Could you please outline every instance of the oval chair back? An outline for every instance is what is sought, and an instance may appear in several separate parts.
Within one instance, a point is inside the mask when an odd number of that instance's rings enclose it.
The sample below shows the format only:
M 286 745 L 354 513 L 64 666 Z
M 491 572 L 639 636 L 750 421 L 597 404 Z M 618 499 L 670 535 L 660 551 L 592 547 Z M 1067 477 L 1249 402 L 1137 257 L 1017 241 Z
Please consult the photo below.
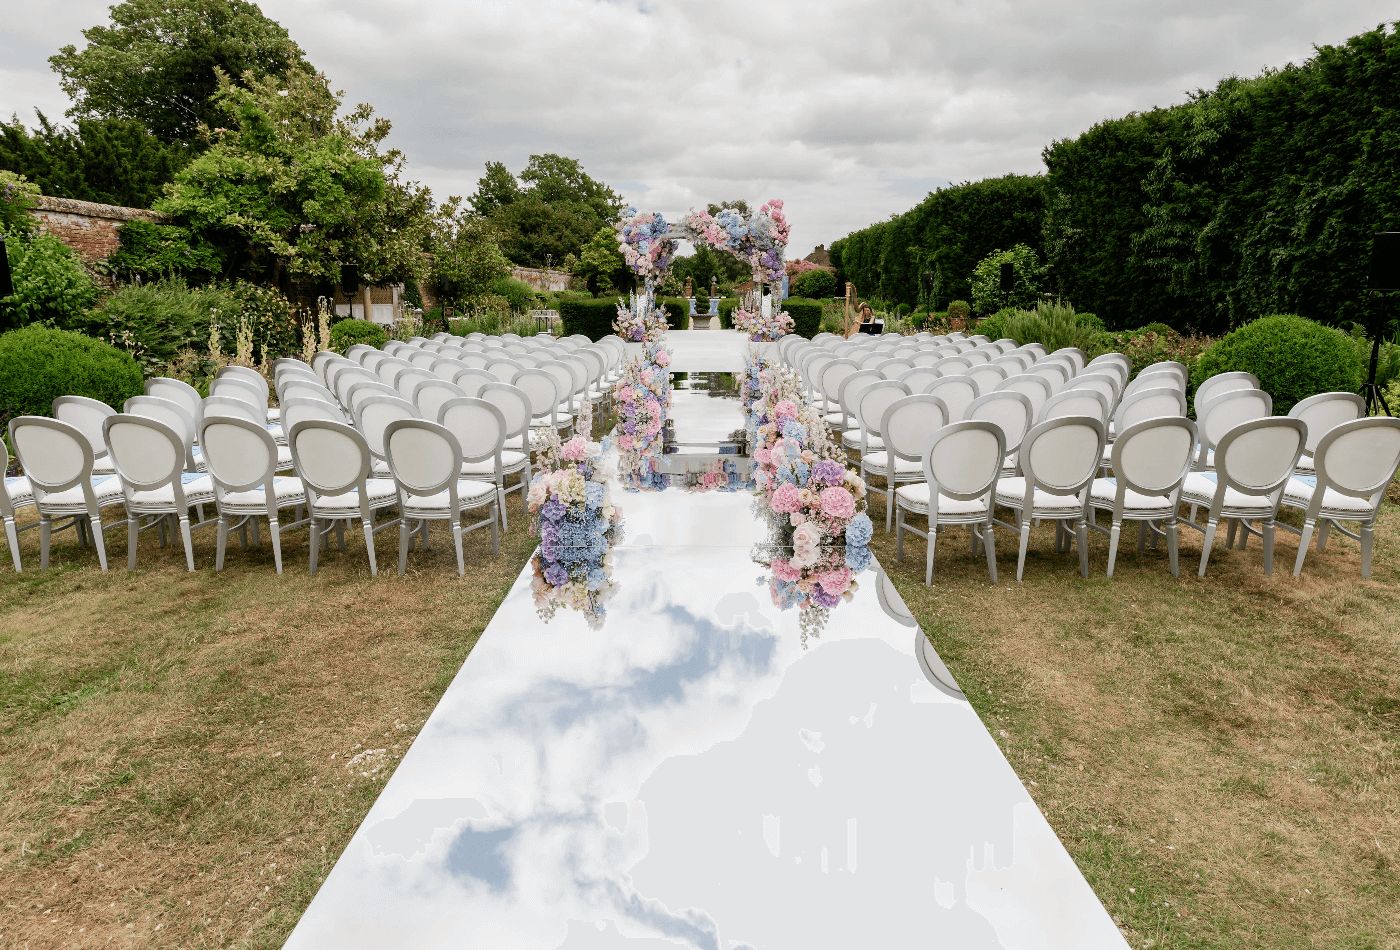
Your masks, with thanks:
M 923 392 L 937 396 L 946 406 L 949 423 L 964 420 L 969 407 L 982 393 L 978 383 L 975 378 L 967 374 L 943 376 L 925 387 Z
M 1243 423 L 1267 418 L 1272 415 L 1272 397 L 1261 389 L 1232 389 L 1219 393 L 1203 404 L 1197 401 L 1197 420 L 1200 449 L 1196 464 L 1197 468 L 1214 468 L 1214 455 L 1225 435 Z
M 1126 395 L 1113 414 L 1114 433 L 1119 433 L 1147 419 L 1186 416 L 1186 401 L 1184 392 L 1173 388 L 1147 388 Z
M 1365 401 L 1359 394 L 1344 392 L 1328 392 L 1305 398 L 1294 405 L 1288 412 L 1288 417 L 1302 420 L 1307 425 L 1307 435 L 1303 452 L 1308 455 L 1314 454 L 1321 439 L 1338 426 L 1361 418 L 1365 412 Z
M 385 434 L 390 423 L 404 419 L 421 418 L 416 405 L 396 395 L 374 394 L 361 400 L 355 411 L 355 426 L 361 438 L 374 458 L 387 460 L 387 451 L 385 443 Z
M 202 408 L 202 398 L 197 390 L 182 380 L 158 377 L 146 381 L 144 388 L 145 395 L 167 400 L 183 407 L 194 425 L 199 425 Z
M 1062 390 L 1054 394 L 1043 404 L 1035 421 L 1039 422 L 1070 416 L 1086 416 L 1097 419 L 1107 424 L 1109 416 L 1108 402 L 1102 393 L 1092 388 Z
M 53 417 L 70 424 L 80 431 L 92 447 L 95 463 L 107 456 L 108 452 L 103 427 L 105 420 L 116 413 L 112 407 L 101 401 L 87 397 L 72 395 L 65 395 L 54 399 L 51 407 Z
M 1193 400 L 1193 407 L 1199 425 L 1203 410 L 1211 400 L 1224 393 L 1241 390 L 1256 390 L 1260 388 L 1258 379 L 1252 374 L 1245 372 L 1226 372 L 1207 378 L 1196 389 Z
M 990 422 L 1002 430 L 1004 449 L 1007 457 L 1017 452 L 1026 434 L 1034 423 L 1033 411 L 1029 400 L 1023 393 L 1005 392 L 990 392 L 975 399 L 968 407 L 963 418 L 968 420 Z
M 482 387 L 479 397 L 497 408 L 505 421 L 506 429 L 505 434 L 507 447 L 518 439 L 518 449 L 528 455 L 529 447 L 528 441 L 531 418 L 531 405 L 529 397 L 517 387 L 509 383 L 491 382 Z
M 885 412 L 893 403 L 910 394 L 904 384 L 894 380 L 882 380 L 867 387 L 859 396 L 859 401 L 855 408 L 856 420 L 862 432 L 861 455 L 870 451 L 871 439 L 880 439 L 882 436 L 879 428 Z
M 1041 409 L 1048 400 L 1054 391 L 1052 384 L 1049 380 L 1042 376 L 1028 373 L 1009 377 L 997 387 L 997 391 L 1009 391 L 1023 393 L 1031 402 L 1033 412 L 1038 416 Z

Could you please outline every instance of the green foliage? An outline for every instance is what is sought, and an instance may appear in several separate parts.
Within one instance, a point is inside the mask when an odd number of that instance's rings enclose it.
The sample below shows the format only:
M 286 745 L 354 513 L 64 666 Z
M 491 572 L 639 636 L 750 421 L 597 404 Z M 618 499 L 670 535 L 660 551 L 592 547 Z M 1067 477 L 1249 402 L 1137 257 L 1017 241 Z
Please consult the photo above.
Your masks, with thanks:
M 978 320 L 975 325 L 975 332 L 986 336 L 990 339 L 996 340 L 1009 338 L 1006 331 L 1007 321 L 1013 316 L 1021 312 L 1020 308 L 1011 307 L 1002 309 L 991 315 Z
M 1009 175 L 935 190 L 914 209 L 835 241 L 829 251 L 840 278 L 854 282 L 863 298 L 894 303 L 924 303 L 938 310 L 951 299 L 971 297 L 970 277 L 977 262 L 998 249 L 1023 244 L 1040 251 L 1044 198 L 1044 179 L 1040 176 Z
M 98 287 L 71 249 L 55 236 L 43 233 L 11 234 L 6 246 L 15 292 L 0 305 L 0 317 L 8 328 L 39 322 L 49 322 L 65 328 L 80 323 L 99 296 Z
M 33 229 L 33 220 L 30 213 L 41 190 L 23 175 L 0 167 L 0 235 L 17 235 L 29 232 Z
M 467 305 L 492 290 L 493 285 L 510 276 L 510 264 L 500 249 L 500 236 L 487 220 L 461 209 L 458 199 L 449 200 L 438 212 L 431 239 L 433 255 L 429 276 L 430 288 L 439 299 L 454 306 Z
M 700 305 L 699 300 L 707 300 L 710 294 L 711 278 L 715 280 L 718 294 L 723 295 L 731 291 L 735 283 L 748 280 L 751 276 L 748 264 L 732 255 L 702 245 L 695 247 L 693 254 L 675 258 L 671 271 L 683 284 L 688 277 L 692 282 L 692 291 L 697 299 L 697 310 L 706 310 L 707 306 Z
M 794 333 L 809 339 L 815 336 L 820 331 L 823 309 L 821 301 L 793 297 L 783 302 L 781 306 L 794 320 Z
M 149 208 L 160 195 L 163 185 L 171 180 L 193 153 L 184 145 L 163 143 L 135 120 L 116 118 L 79 118 L 72 127 L 56 126 L 40 111 L 37 127 L 32 133 L 15 117 L 0 126 L 0 167 L 23 173 L 46 194 L 121 206 Z
M 620 251 L 616 230 L 610 225 L 603 225 L 580 250 L 577 256 L 570 257 L 565 265 L 572 276 L 582 279 L 590 292 L 595 295 L 612 291 L 626 291 L 632 284 L 631 274 Z
M 560 302 L 559 309 L 564 335 L 582 334 L 595 341 L 612 333 L 612 325 L 617 316 L 617 299 L 564 300 Z
M 240 319 L 246 321 L 257 349 L 257 355 L 265 362 L 279 357 L 297 355 L 301 347 L 301 324 L 295 309 L 287 297 L 274 288 L 255 285 L 242 280 L 215 288 L 229 301 L 221 312 L 220 327 L 222 347 L 225 353 L 235 353 L 236 337 Z
M 95 336 L 122 341 L 145 367 L 152 370 L 174 359 L 182 350 L 207 347 L 212 323 L 218 323 L 225 333 L 237 324 L 237 305 L 224 293 L 214 287 L 192 288 L 176 277 L 146 283 L 125 285 L 106 298 L 99 309 L 93 310 L 74 326 Z
M 540 326 L 535 319 L 524 314 L 504 309 L 481 309 L 473 311 L 464 317 L 451 319 L 447 330 L 462 337 L 475 331 L 494 336 L 511 333 L 524 337 L 538 335 L 549 331 Z
M 976 312 L 984 314 L 1008 307 L 1027 309 L 1035 306 L 1048 281 L 1048 267 L 1043 266 L 1035 250 L 1023 243 L 1006 250 L 997 250 L 980 260 L 972 272 L 972 304 Z M 1009 293 L 1002 294 L 1000 282 L 1001 264 L 1012 263 L 1013 283 Z
M 539 294 L 533 286 L 522 281 L 507 277 L 503 277 L 493 281 L 489 289 L 489 293 L 494 296 L 502 298 L 506 301 L 509 309 L 523 311 L 536 308 L 540 300 Z
M 659 300 L 658 303 L 666 314 L 669 329 L 687 329 L 689 321 L 689 301 L 685 298 L 669 298 Z
M 195 239 L 184 227 L 134 220 L 122 226 L 119 233 L 120 246 L 108 258 L 107 265 L 118 279 L 123 281 L 148 280 L 177 276 L 202 281 L 217 275 L 222 265 L 218 251 L 203 240 Z
M 959 319 L 966 321 L 970 319 L 971 315 L 971 308 L 968 302 L 963 300 L 954 300 L 949 303 L 946 313 L 950 321 Z
M 66 94 L 75 102 L 70 114 L 79 117 L 129 119 L 138 122 L 162 141 L 195 143 L 201 125 L 218 126 L 221 112 L 210 101 L 218 87 L 218 75 L 282 79 L 295 72 L 311 73 L 303 52 L 280 25 L 264 16 L 255 3 L 243 0 L 123 0 L 110 7 L 110 22 L 84 30 L 85 46 L 65 45 L 50 61 Z
M 289 277 L 354 284 L 414 280 L 423 268 L 432 222 L 428 214 L 430 197 L 424 189 L 400 179 L 402 156 L 378 149 L 390 128 L 365 105 L 340 118 L 334 113 L 338 102 L 321 77 L 295 73 L 282 83 L 257 79 L 249 89 L 222 78 L 215 100 L 224 128 L 216 133 L 209 149 L 181 170 L 157 207 L 197 238 L 218 249 L 225 274 L 283 285 Z
M 50 415 L 52 400 L 61 395 L 80 395 L 97 399 L 119 410 L 127 398 L 142 393 L 143 374 L 132 357 L 113 346 L 79 333 L 33 325 L 0 334 L 0 421 L 20 415 Z
M 1049 351 L 1065 347 L 1078 347 L 1091 357 L 1104 350 L 1102 325 L 1094 315 L 1078 315 L 1071 304 L 1061 301 L 1039 301 L 1032 310 L 1009 310 L 1000 312 L 979 325 L 978 331 L 990 336 L 986 331 L 986 323 L 999 320 L 999 336 L 1013 339 L 1019 344 L 1039 343 Z
M 722 329 L 733 329 L 733 313 L 738 307 L 740 302 L 738 298 L 730 297 L 719 300 L 718 309 L 720 324 Z M 697 299 L 697 311 L 704 311 L 709 308 L 702 307 Z
M 1215 338 L 1192 335 L 1183 335 L 1157 324 L 1135 330 L 1107 334 L 1111 344 L 1108 349 L 1123 353 L 1129 360 L 1131 372 L 1135 374 L 1150 365 L 1164 361 L 1181 362 L 1191 373 L 1201 353 L 1215 343 Z
M 1322 392 L 1358 390 L 1362 382 L 1362 369 L 1355 344 L 1345 333 L 1297 315 L 1272 315 L 1255 320 L 1229 333 L 1204 352 L 1195 365 L 1192 381 L 1197 385 L 1206 378 L 1223 372 L 1242 371 L 1254 374 L 1260 380 L 1260 387 L 1272 395 L 1275 414 L 1284 414 L 1303 398 Z
M 836 277 L 832 272 L 819 268 L 801 273 L 790 281 L 789 288 L 792 296 L 813 299 L 819 299 L 834 297 L 838 294 L 838 289 Z
M 331 349 L 343 353 L 352 345 L 364 344 L 378 348 L 382 347 L 388 342 L 389 336 L 384 327 L 367 320 L 356 318 L 347 318 L 331 325 Z
M 610 187 L 586 174 L 579 160 L 551 153 L 532 155 L 517 181 L 500 162 L 488 163 L 486 173 L 479 182 L 477 192 L 470 200 L 473 209 L 487 219 L 501 235 L 501 246 L 508 259 L 519 265 L 542 267 L 551 262 L 562 267 L 569 254 L 578 257 L 587 243 L 618 218 L 623 201 Z

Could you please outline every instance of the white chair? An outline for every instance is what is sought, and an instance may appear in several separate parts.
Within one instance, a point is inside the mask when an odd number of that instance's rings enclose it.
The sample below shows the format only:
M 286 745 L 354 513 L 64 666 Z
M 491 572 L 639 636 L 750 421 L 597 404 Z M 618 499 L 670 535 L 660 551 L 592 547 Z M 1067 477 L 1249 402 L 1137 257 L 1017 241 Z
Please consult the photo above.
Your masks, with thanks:
M 1293 571 L 1295 577 L 1301 573 L 1314 528 L 1318 526 L 1318 549 L 1324 549 L 1329 525 L 1361 543 L 1361 577 L 1370 578 L 1375 523 L 1387 488 L 1400 470 L 1400 420 L 1384 417 L 1371 417 L 1344 422 L 1330 428 L 1317 444 L 1313 460 L 1315 476 L 1296 475 L 1287 482 L 1282 497 L 1282 505 L 1303 511 L 1304 523 Z M 1342 521 L 1359 522 L 1359 531 L 1354 534 L 1341 527 Z
M 899 484 L 918 481 L 922 476 L 923 453 L 935 433 L 948 423 L 948 409 L 938 397 L 924 394 L 914 394 L 899 398 L 887 406 L 881 417 L 879 428 L 884 448 L 864 454 L 861 460 L 862 473 L 883 478 L 887 487 L 882 493 L 886 500 L 885 531 L 891 531 L 893 524 L 894 501 Z
M 937 396 L 947 408 L 948 422 L 955 422 L 963 420 L 969 407 L 983 392 L 975 378 L 969 374 L 943 376 L 924 388 L 923 392 Z
M 216 377 L 216 381 L 223 379 L 239 379 L 260 393 L 260 404 L 266 415 L 264 421 L 273 421 L 279 418 L 279 412 L 277 408 L 268 406 L 271 393 L 270 387 L 266 378 L 263 374 L 252 368 L 239 365 L 229 365 L 220 370 Z
M 1002 476 L 1010 476 L 1017 473 L 1017 454 L 1025 435 L 1035 422 L 1029 399 L 1022 393 L 1006 391 L 988 393 L 979 397 L 970 404 L 964 416 L 964 419 L 991 422 L 1002 431 L 1005 455 L 1002 468 Z
M 471 367 L 462 368 L 455 376 L 453 382 L 466 396 L 473 397 L 479 396 L 482 389 L 489 383 L 498 382 L 496 378 L 482 369 Z
M 1030 368 L 1027 373 L 1044 379 L 1050 384 L 1052 392 L 1057 391 L 1064 387 L 1073 374 L 1068 361 L 1059 361 L 1048 358 L 1039 361 Z
M 997 391 L 1006 391 L 1019 392 L 1027 396 L 1031 403 L 1033 412 L 1037 418 L 1041 409 L 1055 391 L 1054 387 L 1049 380 L 1041 376 L 1028 373 L 1009 377 L 997 387 Z
M 921 392 L 942 376 L 937 370 L 925 365 L 917 365 L 899 377 L 899 381 L 903 383 L 913 392 Z
M 241 529 L 240 540 L 246 543 L 246 527 L 253 518 L 267 519 L 276 572 L 283 573 L 281 531 L 285 528 L 295 528 L 307 523 L 306 519 L 294 520 L 283 526 L 279 516 L 283 509 L 298 509 L 306 503 L 305 490 L 299 477 L 278 475 L 280 447 L 257 421 L 229 417 L 207 416 L 200 434 L 208 472 L 213 486 L 217 517 L 215 571 L 221 571 L 224 566 L 228 533 L 233 528 Z M 298 414 L 290 416 L 285 410 L 281 420 L 291 428 L 306 418 Z
M 107 559 L 100 513 L 102 509 L 122 504 L 123 496 L 120 482 L 114 475 L 92 476 L 92 446 L 77 428 L 67 423 L 45 417 L 19 416 L 9 422 L 10 441 L 25 472 L 39 518 L 40 546 L 40 569 L 47 569 L 54 518 L 70 518 L 58 530 L 74 527 L 81 546 L 90 534 L 96 548 L 101 569 L 107 571 Z
M 337 399 L 332 392 L 320 383 L 299 377 L 291 377 L 279 383 L 278 395 L 279 405 L 289 399 L 296 398 L 317 398 L 334 403 Z
M 1207 378 L 1197 387 L 1193 400 L 1193 408 L 1199 424 L 1202 417 L 1202 411 L 1209 401 L 1226 392 L 1242 390 L 1256 390 L 1260 388 L 1258 379 L 1252 374 L 1245 372 L 1226 372 Z
M 961 375 L 967 373 L 971 368 L 970 362 L 957 356 L 949 356 L 939 360 L 930 367 L 938 372 L 939 376 Z
M 147 380 L 144 387 L 144 395 L 169 400 L 184 409 L 196 430 L 201 419 L 202 405 L 202 398 L 199 392 L 187 383 L 181 380 L 170 378 L 158 377 Z M 124 407 L 124 411 L 131 412 Z
M 991 393 L 1003 382 L 1009 377 L 1006 368 L 988 363 L 971 367 L 966 377 L 976 383 L 980 393 L 985 394 Z
M 474 397 L 461 397 L 449 401 L 441 408 L 438 421 L 456 437 L 467 459 L 483 454 L 488 446 L 494 446 L 493 455 L 480 461 L 464 461 L 462 471 L 464 477 L 492 480 L 496 485 L 502 529 L 507 529 L 505 476 L 520 475 L 520 484 L 510 491 L 525 491 L 528 484 L 530 461 L 526 452 L 505 448 L 509 427 L 505 416 L 497 406 L 486 400 Z
M 1204 540 L 1198 575 L 1205 575 L 1219 522 L 1224 519 L 1232 520 L 1230 542 L 1234 540 L 1234 528 L 1243 524 L 1242 547 L 1252 530 L 1247 523 L 1252 520 L 1261 522 L 1258 532 L 1263 540 L 1265 574 L 1272 573 L 1273 549 L 1276 516 L 1285 486 L 1292 475 L 1306 435 L 1306 426 L 1300 420 L 1278 417 L 1268 417 L 1241 422 L 1224 434 L 1214 452 L 1214 472 L 1192 472 L 1185 477 L 1181 496 L 1184 503 L 1207 508 L 1207 522 L 1203 527 L 1192 519 L 1183 523 L 1203 532 Z
M 1170 572 L 1178 577 L 1179 530 L 1177 512 L 1183 480 L 1189 470 L 1196 433 L 1194 422 L 1183 417 L 1157 417 L 1144 420 L 1127 427 L 1112 447 L 1109 462 L 1115 477 L 1095 478 L 1089 489 L 1088 527 L 1103 532 L 1094 515 L 1097 510 L 1110 511 L 1111 523 L 1106 576 L 1113 577 L 1122 525 L 1125 520 L 1139 522 L 1139 552 L 1143 550 L 1147 529 L 1167 538 Z M 1156 522 L 1164 522 L 1161 529 L 1156 528 Z
M 267 409 L 267 397 L 265 392 L 241 376 L 221 376 L 210 382 L 209 391 L 210 396 L 223 396 L 243 400 L 265 417 Z
M 185 468 L 189 471 L 202 471 L 203 464 L 201 451 L 193 444 L 198 431 L 196 419 L 202 420 L 203 408 L 202 399 L 197 414 L 191 415 L 182 404 L 166 398 L 148 395 L 131 397 L 123 404 L 124 413 L 150 418 L 167 425 L 184 439 L 186 450 Z
M 344 423 L 350 421 L 340 407 L 324 400 L 302 397 L 288 398 L 282 405 L 281 421 L 285 431 L 289 433 L 291 428 L 299 422 L 309 419 L 319 419 Z
M 191 530 L 210 522 L 202 520 L 191 524 L 190 511 L 194 506 L 208 504 L 214 500 L 213 484 L 208 475 L 186 471 L 187 436 L 166 423 L 139 415 L 117 414 L 104 421 L 104 432 L 124 495 L 127 520 L 128 570 L 135 570 L 140 531 L 162 524 L 169 517 L 177 519 L 188 572 L 195 570 Z M 140 517 L 144 515 L 152 519 L 143 525 Z
M 1110 406 L 1110 410 L 1118 404 L 1121 390 L 1118 376 L 1110 372 L 1094 372 L 1086 371 L 1070 379 L 1061 390 L 1091 389 L 1102 394 Z
M 997 578 L 992 500 L 1005 452 L 1001 431 L 989 422 L 963 421 L 950 424 L 937 431 L 923 456 L 924 481 L 903 486 L 897 491 L 896 560 L 903 560 L 903 536 L 907 532 L 926 539 L 925 584 L 932 585 L 937 531 L 944 525 L 968 525 L 972 532 L 974 549 L 979 541 L 985 554 L 988 572 L 993 584 Z M 926 516 L 927 530 L 921 531 L 906 524 L 906 513 Z
M 1052 395 L 1042 406 L 1036 420 L 1037 422 L 1070 416 L 1086 416 L 1098 419 L 1106 424 L 1109 420 L 1109 410 L 1108 403 L 1102 393 L 1090 388 L 1062 390 Z
M 1106 431 L 1101 421 L 1087 417 L 1066 417 L 1039 423 L 1027 433 L 1017 458 L 1022 475 L 1001 479 L 994 495 L 998 504 L 1016 511 L 1015 523 L 995 522 L 1019 533 L 1017 580 L 1022 581 L 1032 523 L 1038 520 L 1055 521 L 1057 550 L 1067 550 L 1071 526 L 1078 540 L 1081 576 L 1088 577 L 1087 521 L 1086 516 L 1088 489 L 1099 467 Z
M 878 427 L 886 409 L 897 400 L 910 394 L 906 386 L 896 380 L 882 380 L 865 388 L 855 406 L 856 425 L 860 430 L 860 444 L 857 448 L 858 458 L 863 459 L 866 454 L 884 449 L 884 443 Z M 882 494 L 881 490 L 867 485 L 867 491 Z
M 1197 456 L 1193 465 L 1198 470 L 1205 471 L 1215 467 L 1215 455 L 1217 446 L 1224 435 L 1242 423 L 1270 417 L 1272 413 L 1272 398 L 1268 393 L 1258 389 L 1235 389 L 1218 393 L 1203 404 L 1197 397 L 1196 407 L 1199 447 Z
M 1289 410 L 1288 417 L 1301 419 L 1308 426 L 1303 455 L 1299 459 L 1298 470 L 1303 473 L 1311 473 L 1314 469 L 1313 458 L 1319 443 L 1326 434 L 1339 425 L 1361 418 L 1365 412 L 1364 398 L 1354 393 L 1340 392 L 1329 392 L 1308 397 L 1298 402 Z
M 467 394 L 453 383 L 440 379 L 422 380 L 413 388 L 411 401 L 418 409 L 422 419 L 437 420 L 442 405 L 451 399 L 458 398 Z
M 397 501 L 397 490 L 393 478 L 370 478 L 372 457 L 365 440 L 355 429 L 343 424 L 320 420 L 307 420 L 293 427 L 289 435 L 296 471 L 304 486 L 309 512 L 310 534 L 309 573 L 316 573 L 322 536 L 334 526 L 343 549 L 343 527 L 347 521 L 359 520 L 363 531 L 371 574 L 378 574 L 373 535 L 399 523 L 397 518 L 376 524 L 376 513 L 393 507 Z
M 54 398 L 51 409 L 53 417 L 73 425 L 87 438 L 94 451 L 94 475 L 113 474 L 115 470 L 112 465 L 104 438 L 102 425 L 106 418 L 116 414 L 112 407 L 98 400 L 83 396 L 67 395 Z
M 465 456 L 455 436 L 441 424 L 421 419 L 406 419 L 389 424 L 386 436 L 390 464 L 397 487 L 400 512 L 398 573 L 406 572 L 409 543 L 414 524 L 420 525 L 426 538 L 427 524 L 434 520 L 447 520 L 451 527 L 459 577 L 465 574 L 462 534 L 482 527 L 491 527 L 493 553 L 499 553 L 499 495 L 496 486 L 487 481 L 461 477 L 463 464 L 482 462 L 494 458 L 499 444 L 499 430 L 476 442 L 479 454 Z M 486 508 L 488 517 L 468 525 L 463 524 L 466 514 Z
M 884 379 L 896 380 L 907 371 L 913 368 L 913 364 L 908 360 L 893 358 L 888 358 L 877 364 L 874 368 Z
M 404 369 L 400 369 L 394 376 L 393 386 L 403 398 L 411 402 L 414 389 L 421 381 L 437 379 L 428 370 L 416 367 L 411 367 Z
M 525 462 L 520 480 L 515 487 L 505 489 L 505 494 L 520 492 L 524 497 L 531 479 L 531 467 L 529 461 L 530 443 L 530 403 L 526 394 L 512 384 L 495 382 L 482 387 L 479 398 L 495 407 L 501 414 L 505 422 L 504 443 L 503 452 L 518 449 Z M 506 506 L 502 505 L 502 524 L 506 524 Z
M 276 462 L 279 471 L 289 471 L 292 466 L 290 450 L 285 444 L 281 422 L 267 422 L 266 417 L 244 401 L 224 396 L 210 396 L 204 402 L 203 418 L 207 419 L 213 416 L 224 418 L 237 418 L 260 424 L 269 434 L 277 445 Z M 207 471 L 207 461 L 204 456 L 201 442 L 200 459 Z
M 22 565 L 17 533 L 22 529 L 18 528 L 16 521 L 17 512 L 34 506 L 33 491 L 26 476 L 8 476 L 10 459 L 7 446 L 4 439 L 0 439 L 0 479 L 0 517 L 3 517 L 6 537 L 14 570 L 19 573 L 22 569 Z
M 378 478 L 387 477 L 391 474 L 387 459 L 385 440 L 387 426 L 397 420 L 422 417 L 417 408 L 408 400 L 382 393 L 363 398 L 357 406 L 354 414 L 355 427 L 363 438 L 371 454 L 371 476 Z
M 558 406 L 561 400 L 558 384 L 550 373 L 542 369 L 519 370 L 509 382 L 526 394 L 531 406 L 531 429 L 549 429 L 560 430 L 565 429 L 572 423 L 571 419 L 560 420 L 558 413 Z
M 828 410 L 822 419 L 826 424 L 844 431 L 848 413 L 839 401 L 839 396 L 843 383 L 860 369 L 855 360 L 847 358 L 839 358 L 833 360 L 825 366 L 820 379 L 820 388 Z

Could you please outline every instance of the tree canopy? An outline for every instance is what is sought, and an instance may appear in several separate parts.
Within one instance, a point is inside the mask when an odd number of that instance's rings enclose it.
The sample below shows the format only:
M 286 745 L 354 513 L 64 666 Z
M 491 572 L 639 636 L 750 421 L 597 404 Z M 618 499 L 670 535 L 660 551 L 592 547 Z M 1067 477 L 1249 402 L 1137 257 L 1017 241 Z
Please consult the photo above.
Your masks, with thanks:
M 500 162 L 489 162 L 470 203 L 473 210 L 488 219 L 501 236 L 502 251 L 516 264 L 541 267 L 551 263 L 562 266 L 568 254 L 576 257 L 603 226 L 611 227 L 622 211 L 623 201 L 612 188 L 588 175 L 579 160 L 556 153 L 532 155 L 518 179 Z
M 33 182 L 46 194 L 114 205 L 149 208 L 160 195 L 163 187 L 189 159 L 191 152 L 185 145 L 163 143 L 136 120 L 119 118 L 80 118 L 71 126 L 55 126 L 43 113 L 38 113 L 38 127 L 32 132 L 15 118 L 0 126 L 0 167 L 19 173 Z

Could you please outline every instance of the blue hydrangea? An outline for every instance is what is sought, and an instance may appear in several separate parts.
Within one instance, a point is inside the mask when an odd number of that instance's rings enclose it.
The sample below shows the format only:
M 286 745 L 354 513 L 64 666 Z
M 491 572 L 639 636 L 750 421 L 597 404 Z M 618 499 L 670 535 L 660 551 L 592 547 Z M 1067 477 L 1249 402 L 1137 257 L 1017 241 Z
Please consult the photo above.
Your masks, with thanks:
M 858 512 L 847 525 L 845 533 L 846 541 L 848 545 L 863 547 L 869 545 L 873 537 L 873 523 L 867 514 L 863 512 Z
M 847 546 L 845 561 L 848 568 L 857 573 L 868 569 L 873 559 L 869 548 L 865 546 Z
M 588 571 L 587 580 L 587 586 L 590 591 L 596 592 L 602 589 L 607 583 L 607 577 L 605 571 L 599 566 L 595 566 Z
M 596 510 L 601 507 L 604 501 L 606 493 L 606 489 L 604 485 L 596 482 L 590 482 L 585 485 L 585 493 L 586 507 L 591 510 Z

